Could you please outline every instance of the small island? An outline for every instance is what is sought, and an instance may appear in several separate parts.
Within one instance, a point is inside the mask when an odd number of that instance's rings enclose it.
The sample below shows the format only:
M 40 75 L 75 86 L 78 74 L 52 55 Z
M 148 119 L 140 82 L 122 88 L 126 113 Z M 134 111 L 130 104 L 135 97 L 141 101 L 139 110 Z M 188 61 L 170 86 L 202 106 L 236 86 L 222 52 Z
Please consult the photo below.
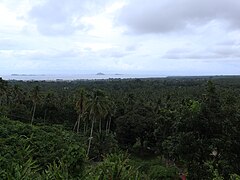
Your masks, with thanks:
M 95 75 L 104 75 L 106 74 L 100 72 Z
M 46 76 L 43 74 L 11 74 L 11 76 Z

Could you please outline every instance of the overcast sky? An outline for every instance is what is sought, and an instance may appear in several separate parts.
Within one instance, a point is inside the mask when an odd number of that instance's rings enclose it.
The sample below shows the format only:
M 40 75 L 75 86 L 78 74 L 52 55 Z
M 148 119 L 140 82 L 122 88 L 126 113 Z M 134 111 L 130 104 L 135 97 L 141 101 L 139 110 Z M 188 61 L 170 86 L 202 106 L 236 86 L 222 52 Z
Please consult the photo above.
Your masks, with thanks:
M 102 72 L 107 73 L 113 73 L 175 75 L 203 75 L 226 74 L 240 74 L 240 0 L 234 0 L 0 0 L 0 74 L 24 73 L 28 74 L 81 74 Z

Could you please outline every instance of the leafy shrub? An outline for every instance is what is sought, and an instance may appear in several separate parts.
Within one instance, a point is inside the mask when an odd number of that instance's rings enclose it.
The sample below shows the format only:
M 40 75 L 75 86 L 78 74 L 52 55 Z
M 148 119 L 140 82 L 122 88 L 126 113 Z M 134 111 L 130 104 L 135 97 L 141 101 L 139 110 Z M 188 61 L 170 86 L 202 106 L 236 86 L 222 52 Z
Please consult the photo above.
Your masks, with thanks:
M 47 169 L 46 169 L 42 175 L 42 178 L 48 180 L 55 180 L 55 179 L 59 180 L 63 180 L 68 179 L 70 178 L 68 170 L 67 165 L 60 161 L 58 163 L 54 162 L 53 164 L 48 165 Z
M 148 171 L 149 176 L 152 180 L 156 180 L 161 179 L 168 180 L 175 179 L 177 174 L 177 169 L 173 167 L 166 167 L 159 165 L 153 165 L 155 166 L 151 166 L 151 168 L 149 172 Z
M 66 166 L 69 172 L 69 175 L 74 177 L 82 174 L 84 169 L 85 155 L 84 144 L 82 138 L 78 136 L 73 133 L 65 131 L 61 126 L 41 126 L 43 127 L 32 126 L 15 121 L 11 121 L 6 118 L 0 117 L 0 131 L 1 129 L 0 138 L 0 166 L 1 172 L 0 179 L 7 174 L 13 174 L 18 171 L 21 172 L 26 171 L 26 166 L 30 164 L 30 167 L 37 165 L 39 174 L 50 167 L 54 166 L 54 163 L 58 160 L 66 164 Z M 27 168 L 27 171 L 34 172 L 32 168 Z
M 102 160 L 103 157 L 110 153 L 115 153 L 118 149 L 117 140 L 116 142 L 115 138 L 113 134 L 107 134 L 104 132 L 100 133 L 95 133 L 93 137 L 92 142 L 91 150 L 89 156 L 89 158 L 95 160 L 95 161 L 99 161 Z
M 109 154 L 104 158 L 103 162 L 101 162 L 91 169 L 86 176 L 86 179 L 97 179 L 102 180 L 106 179 L 119 180 L 132 180 L 143 179 L 143 177 L 139 172 L 137 169 L 130 165 L 129 164 L 129 159 L 127 154 Z

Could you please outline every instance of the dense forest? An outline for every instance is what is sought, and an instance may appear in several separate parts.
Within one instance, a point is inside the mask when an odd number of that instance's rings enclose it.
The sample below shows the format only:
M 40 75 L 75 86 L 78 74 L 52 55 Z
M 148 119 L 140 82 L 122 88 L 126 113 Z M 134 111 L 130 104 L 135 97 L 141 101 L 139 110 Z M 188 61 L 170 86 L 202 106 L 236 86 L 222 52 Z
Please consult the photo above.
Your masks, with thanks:
M 5 81 L 0 78 L 0 179 L 97 179 L 101 180 L 156 179 L 185 179 L 210 179 L 240 179 L 240 76 L 217 76 L 215 77 L 176 77 L 141 79 L 122 79 L 67 81 Z

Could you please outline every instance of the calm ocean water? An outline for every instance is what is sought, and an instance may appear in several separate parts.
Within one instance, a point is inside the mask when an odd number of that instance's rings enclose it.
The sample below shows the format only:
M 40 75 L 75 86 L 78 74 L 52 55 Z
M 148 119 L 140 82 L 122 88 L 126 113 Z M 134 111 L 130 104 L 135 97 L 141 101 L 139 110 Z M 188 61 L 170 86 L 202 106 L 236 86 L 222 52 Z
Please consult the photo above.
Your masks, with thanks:
M 54 81 L 59 80 L 57 81 L 66 80 L 70 81 L 73 80 L 89 80 L 114 79 L 125 79 L 144 78 L 160 78 L 165 76 L 157 75 L 145 75 L 121 74 L 107 74 L 103 75 L 89 74 L 82 74 L 80 75 L 4 75 L 0 76 L 1 77 L 5 80 L 15 80 L 32 81 L 30 80 L 41 81 L 45 80 L 48 81 Z

